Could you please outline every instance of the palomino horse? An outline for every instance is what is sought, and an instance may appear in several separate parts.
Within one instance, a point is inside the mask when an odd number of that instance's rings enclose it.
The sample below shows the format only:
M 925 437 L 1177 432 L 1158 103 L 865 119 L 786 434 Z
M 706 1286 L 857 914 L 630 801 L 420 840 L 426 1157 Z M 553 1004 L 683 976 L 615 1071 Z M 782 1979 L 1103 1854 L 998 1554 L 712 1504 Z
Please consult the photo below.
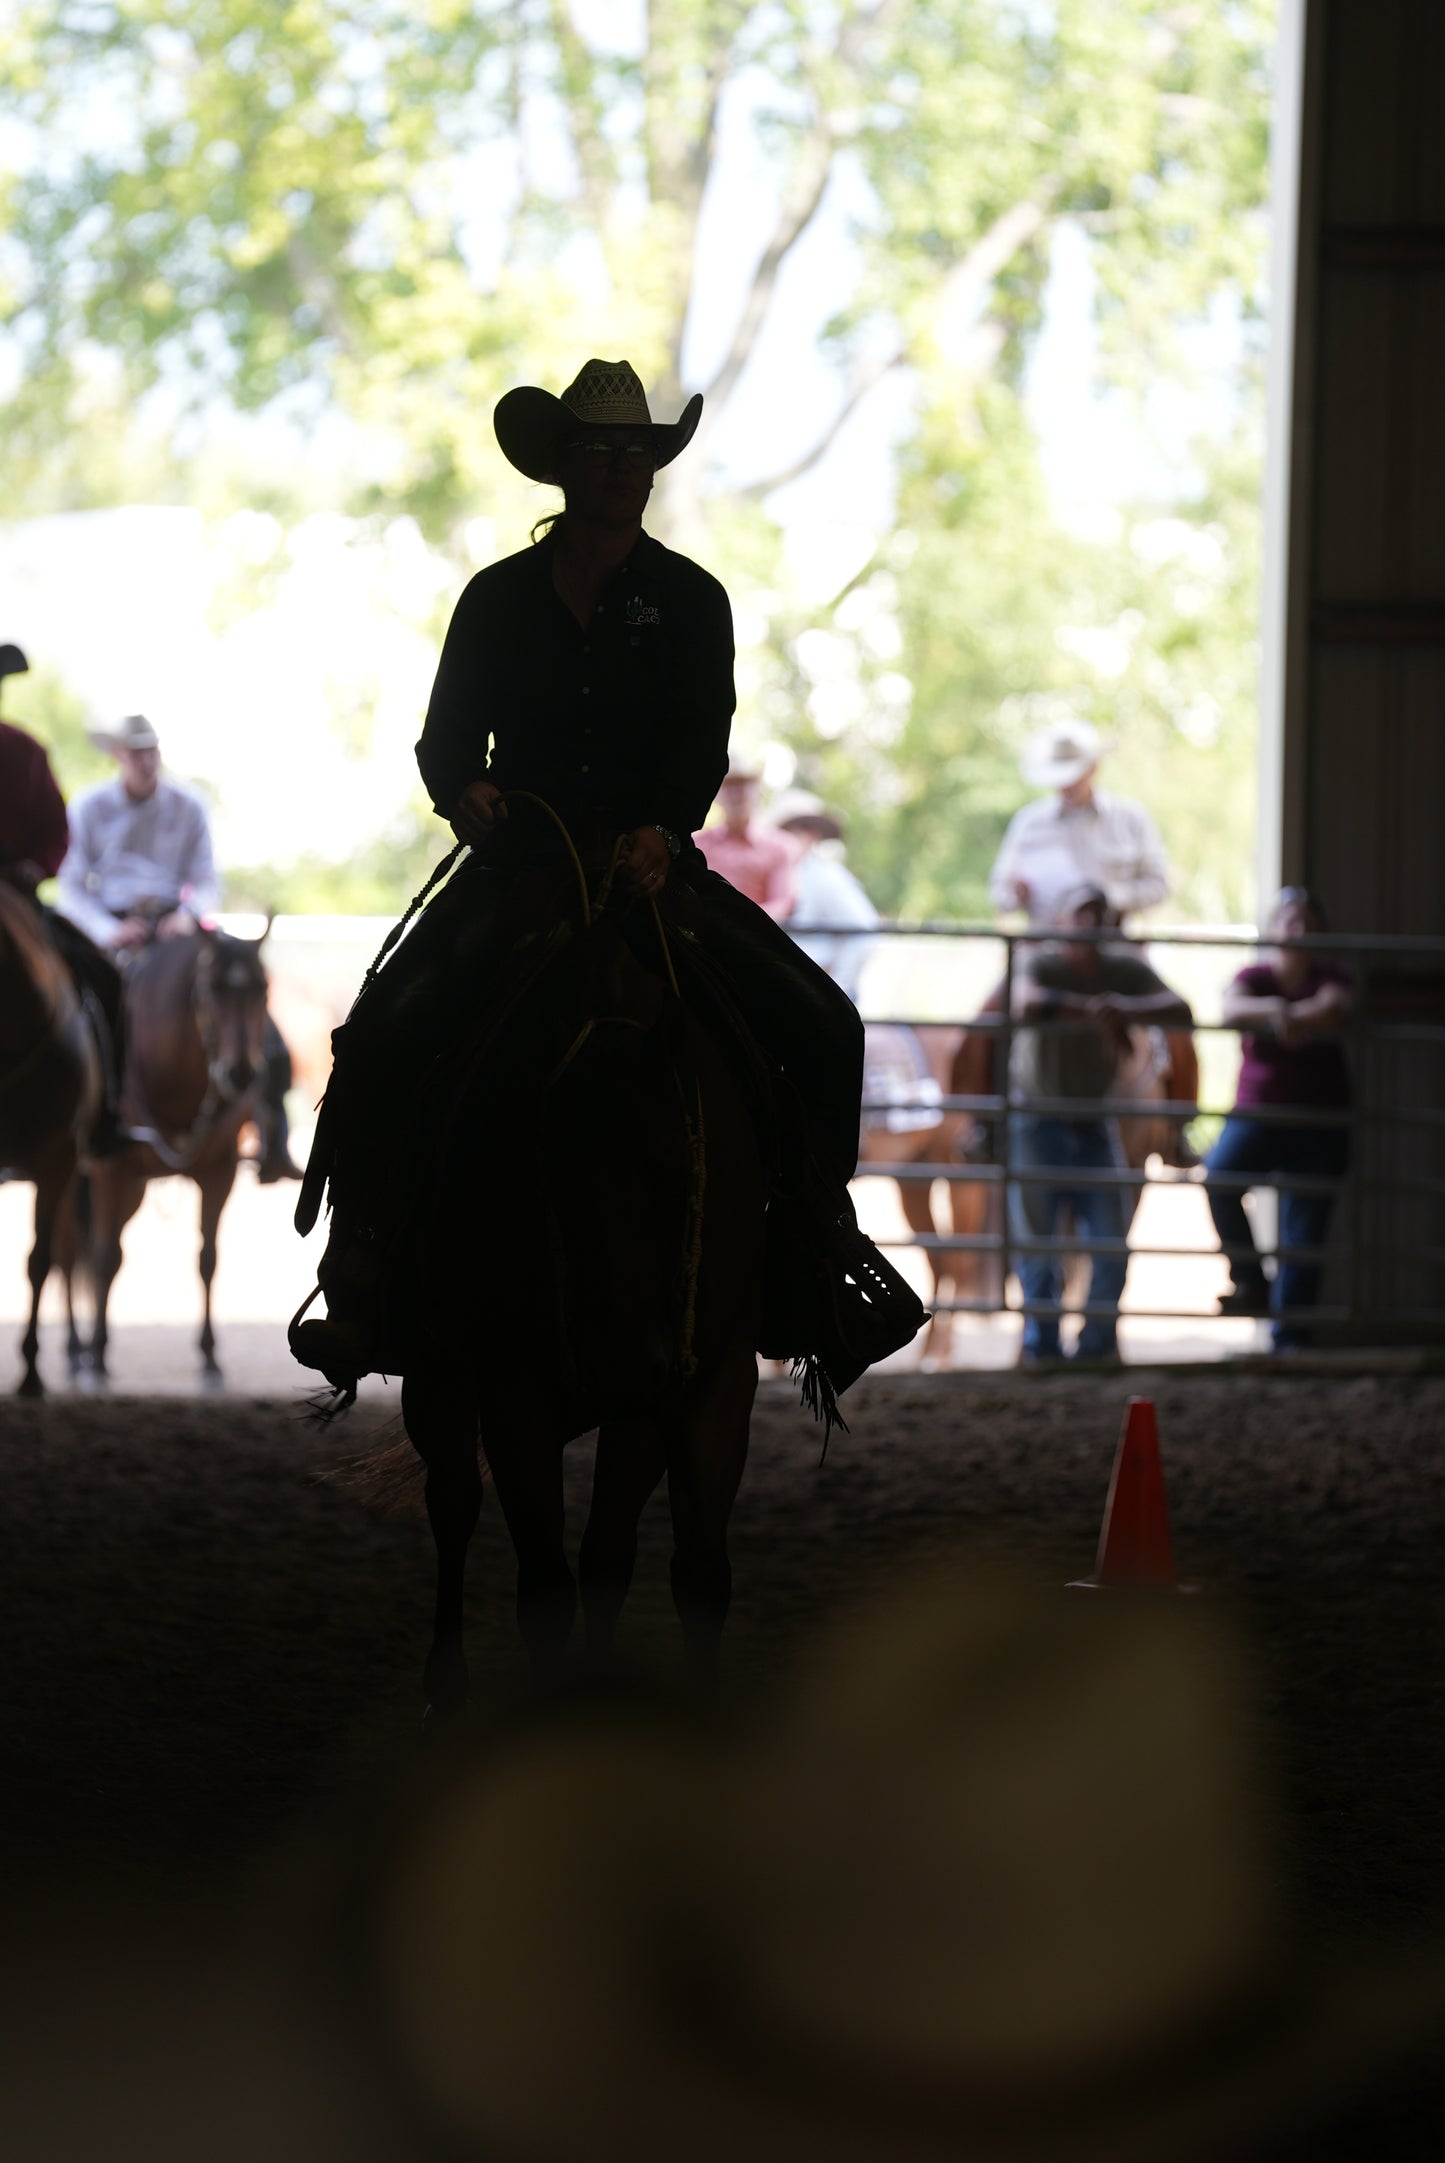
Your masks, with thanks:
M 122 1103 L 127 1125 L 148 1137 L 93 1165 L 91 1238 L 97 1312 L 89 1362 L 97 1376 L 106 1375 L 108 1295 L 122 1262 L 122 1235 L 153 1178 L 183 1173 L 198 1185 L 201 1203 L 200 1276 L 205 1304 L 199 1343 L 207 1381 L 220 1381 L 211 1311 L 219 1221 L 236 1178 L 241 1130 L 253 1116 L 255 1095 L 263 1071 L 267 980 L 259 953 L 265 937 L 249 942 L 212 929 L 149 943 L 126 969 L 127 1052 Z
M 25 1396 L 44 1393 L 38 1366 L 38 1318 L 42 1291 L 61 1242 L 69 1236 L 71 1201 L 79 1157 L 101 1103 L 102 1077 L 96 1042 L 64 962 L 46 934 L 39 910 L 11 884 L 0 878 L 0 1165 L 35 1185 L 34 1242 L 28 1265 L 32 1309 L 22 1346 L 25 1367 L 20 1389 Z M 69 1276 L 69 1254 L 62 1256 Z
M 595 901 L 580 860 L 565 889 L 548 884 L 525 978 L 493 974 L 485 1036 L 440 1061 L 426 1092 L 424 1159 L 407 1176 L 411 1218 L 396 1237 L 387 1274 L 407 1301 L 402 1406 L 407 1435 L 426 1468 L 425 1500 L 437 1548 L 437 1599 L 424 1691 L 434 1711 L 454 1709 L 469 1687 L 462 1635 L 464 1562 L 483 1498 L 479 1443 L 517 1556 L 517 1618 L 534 1665 L 546 1671 L 563 1657 L 579 1594 L 565 1553 L 562 1454 L 567 1441 L 598 1428 L 592 1501 L 577 1560 L 588 1654 L 606 1652 L 632 1577 L 641 1509 L 665 1475 L 675 1540 L 670 1581 L 691 1671 L 704 1679 L 714 1670 L 731 1594 L 726 1527 L 744 1468 L 756 1382 L 766 1191 L 753 1118 L 737 1078 L 676 987 L 687 938 L 669 921 L 685 901 L 607 905 L 608 871 Z M 463 925 L 469 893 L 442 895 Z
M 955 1073 L 968 1032 L 957 1026 L 923 1025 L 905 1030 L 894 1024 L 868 1024 L 865 1040 L 865 1099 L 873 1108 L 865 1113 L 860 1140 L 860 1164 L 909 1168 L 925 1164 L 959 1164 L 958 1176 L 931 1181 L 902 1177 L 896 1184 L 908 1226 L 921 1241 L 985 1235 L 997 1226 L 994 1190 L 983 1176 L 968 1177 L 962 1161 L 978 1133 L 971 1115 L 933 1106 L 936 1101 L 968 1093 L 967 1078 L 960 1084 Z M 924 1246 L 920 1247 L 932 1282 L 924 1303 L 934 1309 L 923 1343 L 920 1364 L 927 1368 L 950 1365 L 954 1316 L 945 1303 L 953 1299 L 985 1299 L 999 1294 L 997 1256 L 983 1249 Z

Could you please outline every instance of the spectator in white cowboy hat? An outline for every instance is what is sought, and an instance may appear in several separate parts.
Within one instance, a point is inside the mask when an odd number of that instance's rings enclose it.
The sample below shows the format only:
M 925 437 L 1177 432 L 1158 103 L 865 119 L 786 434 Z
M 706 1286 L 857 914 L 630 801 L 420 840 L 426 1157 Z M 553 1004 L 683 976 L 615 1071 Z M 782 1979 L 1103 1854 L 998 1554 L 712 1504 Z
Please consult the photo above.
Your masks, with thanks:
M 857 1003 L 861 972 L 876 941 L 866 935 L 878 925 L 879 913 L 841 855 L 844 827 L 816 795 L 797 789 L 784 792 L 771 807 L 770 820 L 776 830 L 795 839 L 801 851 L 794 868 L 795 905 L 783 925 L 799 946 Z
M 747 764 L 731 763 L 718 792 L 715 808 L 721 813 L 721 823 L 708 825 L 694 837 L 704 854 L 709 868 L 763 909 L 776 922 L 784 922 L 796 909 L 795 873 L 803 850 L 799 841 L 756 819 L 761 772 Z
M 1051 924 L 1064 898 L 1082 882 L 1102 888 L 1115 921 L 1162 901 L 1172 888 L 1171 873 L 1155 823 L 1142 805 L 1099 788 L 1094 777 L 1108 747 L 1090 722 L 1068 714 L 1037 733 L 1026 746 L 1020 766 L 1026 782 L 1051 793 L 1022 807 L 1010 821 L 989 881 L 992 897 L 999 910 L 1024 909 L 1031 923 Z
M 91 741 L 116 759 L 118 777 L 82 792 L 69 805 L 70 846 L 59 873 L 57 903 L 60 912 L 108 953 L 119 957 L 141 948 L 153 938 L 168 939 L 195 931 L 221 900 L 206 807 L 199 794 L 162 774 L 159 738 L 149 719 L 139 713 L 126 716 L 111 730 L 90 731 Z M 289 1152 L 285 1094 L 291 1083 L 290 1053 L 268 1014 L 265 1040 L 266 1066 L 257 1118 L 262 1143 L 258 1174 L 262 1183 L 302 1177 Z

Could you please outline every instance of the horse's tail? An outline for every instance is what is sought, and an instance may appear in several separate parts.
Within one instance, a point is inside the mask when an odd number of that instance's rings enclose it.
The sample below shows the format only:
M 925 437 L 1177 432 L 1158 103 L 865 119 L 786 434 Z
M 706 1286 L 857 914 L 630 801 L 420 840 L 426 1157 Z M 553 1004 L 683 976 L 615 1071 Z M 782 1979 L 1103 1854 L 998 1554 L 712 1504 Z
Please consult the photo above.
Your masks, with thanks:
M 93 1290 L 96 1281 L 94 1189 L 89 1173 L 78 1168 L 71 1188 L 70 1207 L 70 1230 L 74 1241 L 70 1266 L 83 1285 Z
M 370 1513 L 382 1516 L 413 1514 L 421 1502 L 425 1479 L 425 1464 L 407 1436 L 401 1413 L 380 1424 L 361 1449 L 338 1460 L 318 1476 L 355 1496 Z M 487 1474 L 482 1460 L 483 1478 Z

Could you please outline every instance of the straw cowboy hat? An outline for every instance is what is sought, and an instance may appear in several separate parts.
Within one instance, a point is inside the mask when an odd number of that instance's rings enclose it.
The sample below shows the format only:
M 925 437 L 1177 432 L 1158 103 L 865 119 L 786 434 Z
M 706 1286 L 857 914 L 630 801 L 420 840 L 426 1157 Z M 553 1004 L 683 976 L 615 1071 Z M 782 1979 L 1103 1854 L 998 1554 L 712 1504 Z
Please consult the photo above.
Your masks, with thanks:
M 840 840 L 844 834 L 841 821 L 827 810 L 822 799 L 808 790 L 792 789 L 782 792 L 771 807 L 769 815 L 770 823 L 785 831 L 803 830 L 825 840 Z
M 1440 1958 L 1376 1975 L 1310 1955 L 1288 1925 L 1255 1754 L 1240 1726 L 1250 1684 L 1210 1616 L 1181 1602 L 1038 1595 L 957 1561 L 921 1571 L 836 1631 L 764 1722 L 730 1733 L 595 1708 L 527 1729 L 506 1748 L 459 1760 L 392 1841 L 364 1939 L 368 1994 L 404 2080 L 462 2152 L 535 2163 L 631 2163 L 661 2155 L 722 2163 L 1198 2163 L 1249 2158 L 1420 2047 L 1445 2010 Z
M 1070 786 L 1091 771 L 1112 746 L 1101 738 L 1097 729 L 1085 719 L 1071 715 L 1062 718 L 1036 733 L 1026 745 L 1021 760 L 1022 777 L 1033 787 L 1060 789 Z
M 607 361 L 591 358 L 559 398 L 537 387 L 517 387 L 500 398 L 494 413 L 494 430 L 508 462 L 535 482 L 551 479 L 557 451 L 568 437 L 587 427 L 625 427 L 649 431 L 656 467 L 667 465 L 687 445 L 695 431 L 703 406 L 702 394 L 693 394 L 676 423 L 653 423 L 642 384 L 627 360 Z
M 98 748 L 113 754 L 122 750 L 147 750 L 159 748 L 159 738 L 146 717 L 139 713 L 126 716 L 111 730 L 87 730 L 90 742 Z

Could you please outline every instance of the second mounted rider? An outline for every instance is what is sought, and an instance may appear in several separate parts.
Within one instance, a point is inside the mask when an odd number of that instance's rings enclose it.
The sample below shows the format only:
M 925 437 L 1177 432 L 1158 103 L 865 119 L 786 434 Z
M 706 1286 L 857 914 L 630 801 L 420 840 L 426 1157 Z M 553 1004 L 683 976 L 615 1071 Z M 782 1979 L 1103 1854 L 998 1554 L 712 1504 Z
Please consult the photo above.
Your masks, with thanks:
M 79 793 L 70 805 L 70 846 L 58 875 L 57 910 L 108 955 L 121 962 L 156 939 L 163 941 L 195 932 L 219 907 L 221 896 L 206 807 L 199 794 L 163 773 L 159 735 L 144 714 L 131 714 L 111 730 L 91 732 L 91 741 L 115 759 L 118 775 Z M 255 1113 L 262 1143 L 257 1175 L 263 1183 L 302 1176 L 289 1155 L 285 1095 L 291 1081 L 290 1053 L 269 1015 L 264 1039 L 265 1065 Z

